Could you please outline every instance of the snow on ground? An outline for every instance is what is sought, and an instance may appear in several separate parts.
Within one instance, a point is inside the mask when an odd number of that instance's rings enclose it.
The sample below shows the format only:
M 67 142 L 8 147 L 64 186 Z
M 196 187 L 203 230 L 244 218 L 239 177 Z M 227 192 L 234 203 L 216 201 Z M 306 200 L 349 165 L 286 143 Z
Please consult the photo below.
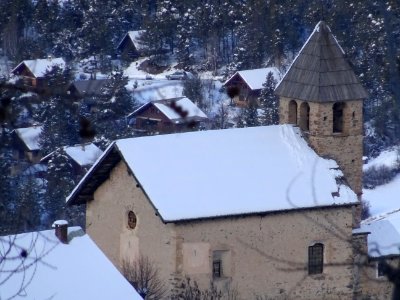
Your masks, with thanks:
M 335 179 L 339 174 L 334 169 L 338 167 L 335 161 L 321 158 L 312 150 L 301 136 L 299 129 L 289 125 L 272 126 L 195 132 L 118 140 L 115 145 L 118 149 L 164 220 L 171 221 L 186 219 L 293 209 L 298 208 L 353 203 L 357 201 L 355 194 L 346 186 L 337 184 Z M 80 188 L 78 184 L 67 200 Z M 80 184 L 90 177 L 90 170 Z M 335 197 L 331 194 L 339 191 L 339 196 Z
M 370 256 L 375 257 L 400 254 L 400 210 L 395 210 L 377 217 L 373 217 L 363 221 L 360 228 L 352 231 L 356 233 L 359 232 L 369 232 L 368 239 L 368 252 Z
M 400 173 L 391 182 L 371 189 L 363 189 L 362 199 L 367 201 L 370 206 L 371 217 L 362 221 L 360 229 L 353 230 L 355 232 L 369 232 L 368 239 L 368 251 L 370 256 L 376 257 L 395 254 L 400 255 Z M 398 154 L 399 146 L 388 150 L 382 151 L 379 156 L 371 160 L 363 166 L 363 170 L 366 171 L 373 167 L 377 168 L 384 166 L 390 169 L 395 168 L 399 158 Z
M 91 299 L 109 300 L 114 299 L 123 300 L 142 299 L 134 289 L 112 264 L 89 237 L 78 227 L 71 227 L 69 231 L 69 237 L 73 237 L 68 244 L 63 244 L 58 241 L 53 230 L 20 234 L 13 236 L 6 236 L 0 237 L 0 257 L 6 256 L 6 260 L 0 260 L 0 280 L 1 284 L 0 299 L 8 299 L 15 295 L 17 299 L 23 299 L 86 300 Z M 6 271 L 15 269 L 22 270 L 19 272 L 10 273 Z M 11 251 L 7 253 L 10 243 L 12 246 Z M 23 248 L 26 252 L 22 253 Z
M 370 211 L 372 216 L 374 216 L 389 212 L 400 208 L 400 173 L 390 183 L 383 185 L 379 186 L 372 190 L 368 189 L 363 189 L 363 194 L 362 198 L 368 201 L 370 205 Z
M 173 80 L 150 80 L 152 81 L 144 80 L 132 80 L 128 83 L 127 88 L 128 90 L 132 91 L 135 98 L 139 103 L 144 104 L 151 101 L 167 99 L 181 97 L 183 90 L 183 86 L 181 81 Z M 133 87 L 137 84 L 136 88 Z
M 381 152 L 379 156 L 373 159 L 372 159 L 367 163 L 363 165 L 363 170 L 365 171 L 371 168 L 371 167 L 375 167 L 376 168 L 381 166 L 385 166 L 391 169 L 397 164 L 400 159 L 400 157 L 399 153 L 400 147 L 395 147 Z
M 382 185 L 374 188 L 375 189 L 363 189 L 363 194 L 362 198 L 369 202 L 371 215 L 374 216 L 380 215 L 400 208 L 400 173 L 392 181 L 387 184 Z M 399 147 L 395 147 L 390 149 L 383 151 L 376 158 L 372 159 L 367 163 L 363 165 L 363 170 L 366 171 L 373 167 L 378 168 L 382 166 L 388 167 L 390 169 L 394 169 L 399 159 L 398 150 L 399 152 Z

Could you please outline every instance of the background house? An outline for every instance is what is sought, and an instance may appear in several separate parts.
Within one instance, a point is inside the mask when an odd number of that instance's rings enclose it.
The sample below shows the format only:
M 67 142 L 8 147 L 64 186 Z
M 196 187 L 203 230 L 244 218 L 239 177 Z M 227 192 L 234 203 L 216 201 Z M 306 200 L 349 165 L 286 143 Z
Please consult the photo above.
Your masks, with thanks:
M 124 300 L 143 299 L 118 271 L 101 251 L 87 234 L 79 227 L 72 227 L 65 230 L 66 240 L 62 242 L 55 236 L 55 230 L 49 230 L 37 232 L 32 232 L 0 237 L 0 246 L 2 250 L 2 258 L 0 262 L 1 272 L 0 271 L 1 293 L 2 299 L 20 298 L 33 299 L 52 299 L 67 300 L 74 299 L 78 300 L 97 299 L 119 299 Z M 14 270 L 11 277 L 9 272 L 5 272 Z
M 137 30 L 139 31 L 131 31 L 127 32 L 120 42 L 117 47 L 117 51 L 120 55 L 123 60 L 128 61 L 132 61 L 136 59 L 140 56 L 140 51 L 142 48 L 140 41 L 140 36 L 146 31 L 142 30 Z
M 61 58 L 48 58 L 46 59 L 24 60 L 14 68 L 11 72 L 13 74 L 20 77 L 25 85 L 30 86 L 37 88 L 47 88 L 47 80 L 44 75 L 49 72 L 56 66 L 63 70 L 66 66 L 65 61 Z
M 224 85 L 227 90 L 232 89 L 236 89 L 237 92 L 232 99 L 235 104 L 241 106 L 246 106 L 249 101 L 257 101 L 267 77 L 268 73 L 271 72 L 274 76 L 275 80 L 279 81 L 279 70 L 273 66 L 269 68 L 264 68 L 238 71 L 227 80 Z
M 73 146 L 66 146 L 62 147 L 63 150 L 70 159 L 72 164 L 75 176 L 83 176 L 87 171 L 101 155 L 102 151 L 98 147 L 92 143 L 86 144 L 80 144 Z M 54 152 L 52 152 L 41 159 L 41 164 L 46 164 L 53 156 Z
M 134 119 L 134 126 L 137 131 L 150 134 L 153 133 L 168 133 L 189 131 L 193 130 L 197 130 L 203 126 L 208 122 L 208 118 L 204 112 L 199 108 L 189 99 L 185 97 L 181 97 L 177 98 L 167 99 L 148 102 L 140 107 L 128 116 L 128 119 Z
M 19 128 L 14 130 L 14 157 L 19 160 L 24 159 L 28 160 L 31 163 L 37 163 L 41 158 L 39 140 L 40 135 L 42 131 L 42 126 L 35 126 L 24 128 Z
M 68 89 L 69 94 L 73 97 L 78 99 L 83 98 L 87 96 L 96 96 L 101 95 L 102 91 L 102 88 L 107 84 L 111 82 L 111 80 L 109 79 L 98 79 L 94 80 L 80 80 L 72 82 L 69 88 Z

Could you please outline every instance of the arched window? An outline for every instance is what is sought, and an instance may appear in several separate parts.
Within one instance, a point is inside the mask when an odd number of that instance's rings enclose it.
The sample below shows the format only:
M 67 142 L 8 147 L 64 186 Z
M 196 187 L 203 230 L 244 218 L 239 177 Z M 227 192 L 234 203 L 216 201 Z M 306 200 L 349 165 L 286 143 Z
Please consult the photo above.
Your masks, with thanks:
M 345 105 L 343 102 L 338 102 L 334 104 L 332 108 L 333 118 L 333 133 L 339 133 L 343 132 L 343 113 Z
M 309 130 L 309 119 L 310 107 L 308 103 L 307 102 L 303 102 L 300 106 L 300 120 L 299 125 L 302 130 L 307 131 Z
M 127 218 L 128 228 L 133 229 L 135 228 L 137 223 L 137 219 L 135 213 L 132 211 L 128 211 Z
M 295 100 L 291 100 L 289 103 L 289 118 L 288 120 L 289 124 L 297 124 L 297 104 Z
M 323 272 L 323 257 L 324 245 L 321 243 L 317 243 L 312 246 L 309 246 L 308 251 L 308 274 L 310 275 L 315 274 L 319 274 Z

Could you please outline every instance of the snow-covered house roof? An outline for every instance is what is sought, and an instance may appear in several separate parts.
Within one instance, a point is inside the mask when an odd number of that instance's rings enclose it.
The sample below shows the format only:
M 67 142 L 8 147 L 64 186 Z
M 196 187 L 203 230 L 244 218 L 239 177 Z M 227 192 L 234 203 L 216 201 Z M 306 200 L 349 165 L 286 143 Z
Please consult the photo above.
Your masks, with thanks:
M 92 166 L 96 160 L 102 155 L 103 151 L 96 146 L 92 142 L 87 144 L 80 144 L 73 146 L 64 146 L 63 149 L 67 155 L 81 167 Z M 53 154 L 55 152 L 52 152 L 41 159 L 41 162 L 47 161 Z
M 24 60 L 14 68 L 11 72 L 14 74 L 19 74 L 20 70 L 21 70 L 25 67 L 31 72 L 33 76 L 37 78 L 44 77 L 46 73 L 50 71 L 56 66 L 61 67 L 59 68 L 64 69 L 66 65 L 65 61 L 61 58 L 49 58 L 45 59 L 25 60 Z
M 315 28 L 275 90 L 276 94 L 283 97 L 291 98 L 310 101 L 329 102 L 365 99 L 368 95 L 355 74 L 346 58 L 343 50 L 327 25 L 322 21 L 317 24 Z
M 144 30 L 139 30 L 135 31 L 128 31 L 124 36 L 120 42 L 117 47 L 118 50 L 126 38 L 129 38 L 133 44 L 134 44 L 136 49 L 139 50 L 143 47 L 142 46 L 140 42 L 140 36 L 146 31 Z
M 209 120 L 206 114 L 189 99 L 186 97 L 181 97 L 179 98 L 167 99 L 149 102 L 143 105 L 136 110 L 128 116 L 128 118 L 135 116 L 139 114 L 146 109 L 151 106 L 155 107 L 168 118 L 171 122 L 176 123 L 181 123 L 190 120 Z
M 79 95 L 77 96 L 96 95 L 100 95 L 102 92 L 102 88 L 107 84 L 111 82 L 111 80 L 109 79 L 98 79 L 94 80 L 79 80 L 72 83 L 71 84 L 69 90 L 75 92 Z
M 42 131 L 42 126 L 32 126 L 34 127 L 21 128 L 15 129 L 15 132 L 19 138 L 24 144 L 29 151 L 31 151 L 40 150 L 39 139 L 40 135 Z
M 96 160 L 100 157 L 103 152 L 103 151 L 98 148 L 97 146 L 92 143 L 88 144 L 64 147 L 64 150 L 68 156 L 70 156 L 78 165 L 82 166 L 86 166 L 93 165 Z
M 353 230 L 354 233 L 360 233 L 362 232 L 369 233 L 368 238 L 368 255 L 371 257 L 378 257 L 396 255 L 400 255 L 400 208 L 395 210 L 378 216 L 372 217 L 361 222 L 360 228 Z
M 202 218 L 259 213 L 336 205 L 352 205 L 357 203 L 357 198 L 351 188 L 335 180 L 342 175 L 335 161 L 321 158 L 313 151 L 302 137 L 299 129 L 290 125 L 277 125 L 275 126 L 205 131 L 118 140 L 112 144 L 92 167 L 67 198 L 69 204 L 81 203 L 93 199 L 92 194 L 107 176 L 108 172 L 121 160 L 125 162 L 162 219 L 166 222 Z
M 20 234 L 0 237 L 0 281 L 1 285 L 0 294 L 0 299 L 11 299 L 14 295 L 16 299 L 52 299 L 62 300 L 115 299 L 121 300 L 142 299 L 135 290 L 113 265 L 90 238 L 80 227 L 73 227 L 68 229 L 68 236 L 70 240 L 68 244 L 60 243 L 53 230 Z M 10 274 L 9 270 L 17 270 Z
M 229 85 L 233 79 L 239 76 L 247 85 L 251 90 L 259 90 L 263 88 L 263 84 L 265 83 L 267 74 L 271 72 L 272 72 L 273 75 L 275 80 L 279 80 L 279 70 L 275 67 L 267 67 L 269 68 L 265 68 L 246 70 L 238 71 L 225 82 L 224 85 Z

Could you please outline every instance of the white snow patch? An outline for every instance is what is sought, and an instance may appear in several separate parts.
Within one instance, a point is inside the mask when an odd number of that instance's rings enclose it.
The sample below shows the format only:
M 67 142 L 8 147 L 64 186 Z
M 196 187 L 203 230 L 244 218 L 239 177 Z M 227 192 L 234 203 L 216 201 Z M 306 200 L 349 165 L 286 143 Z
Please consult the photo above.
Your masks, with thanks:
M 32 73 L 36 78 L 44 77 L 45 74 L 50 71 L 56 66 L 61 67 L 59 68 L 64 69 L 66 65 L 65 61 L 61 58 L 47 58 L 49 59 L 44 59 L 26 60 L 22 61 L 12 72 L 14 72 L 20 65 L 25 64 L 25 65 Z
M 81 166 L 86 166 L 91 165 L 100 157 L 103 152 L 97 146 L 92 143 L 88 144 L 84 144 L 80 145 L 65 147 L 64 146 L 64 150 L 67 154 L 69 156 L 77 163 Z
M 203 118 L 207 118 L 203 111 L 202 111 L 189 99 L 185 97 L 183 98 L 175 101 L 176 106 L 180 107 L 183 111 L 187 112 L 187 116 L 184 118 L 191 118 L 196 117 Z M 155 102 L 154 105 L 164 114 L 171 120 L 175 120 L 182 119 L 182 115 L 181 117 L 175 110 L 171 108 L 171 106 L 165 103 L 161 102 Z
M 74 236 L 67 245 L 59 242 L 53 230 L 20 234 L 0 237 L 0 256 L 7 255 L 5 260 L 0 262 L 1 269 L 0 278 L 2 285 L 0 292 L 0 299 L 8 299 L 18 293 L 17 299 L 54 299 L 61 300 L 116 299 L 121 300 L 142 299 L 134 289 L 111 263 L 95 244 L 79 227 L 71 227 L 69 231 L 69 237 Z M 12 273 L 11 277 L 7 279 L 10 274 L 5 270 L 13 270 L 27 265 L 25 271 Z M 21 256 L 21 249 L 27 250 L 27 256 L 24 260 Z M 11 244 L 11 252 L 5 253 Z
M 400 147 L 395 147 L 381 152 L 379 156 L 375 158 L 368 161 L 369 162 L 363 165 L 363 170 L 366 171 L 371 168 L 373 167 L 377 168 L 383 166 L 387 167 L 390 169 L 395 168 L 398 163 L 400 158 L 399 153 Z
M 279 80 L 280 78 L 280 73 L 278 69 L 274 67 L 270 67 L 268 68 L 264 68 L 238 71 L 225 82 L 224 85 L 228 83 L 236 74 L 239 74 L 240 76 L 247 84 L 252 90 L 255 90 L 262 89 L 264 84 L 266 80 L 266 77 L 271 71 L 275 80 Z
M 372 216 L 378 215 L 392 211 L 396 209 L 400 208 L 400 203 L 399 199 L 400 191 L 400 175 L 397 175 L 390 183 L 383 185 L 377 187 L 371 190 L 369 189 L 363 189 L 363 194 L 362 198 L 370 203 L 370 212 Z
M 14 129 L 16 133 L 30 151 L 38 150 L 40 149 L 39 140 L 40 135 L 42 131 L 42 127 L 40 126 L 35 126 L 31 127 Z
M 397 209 L 388 213 L 373 217 L 363 221 L 359 229 L 354 230 L 355 233 L 360 232 L 369 232 L 368 239 L 368 252 L 369 256 L 376 257 L 391 255 L 400 255 L 400 209 Z

